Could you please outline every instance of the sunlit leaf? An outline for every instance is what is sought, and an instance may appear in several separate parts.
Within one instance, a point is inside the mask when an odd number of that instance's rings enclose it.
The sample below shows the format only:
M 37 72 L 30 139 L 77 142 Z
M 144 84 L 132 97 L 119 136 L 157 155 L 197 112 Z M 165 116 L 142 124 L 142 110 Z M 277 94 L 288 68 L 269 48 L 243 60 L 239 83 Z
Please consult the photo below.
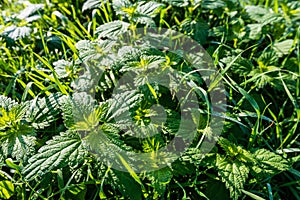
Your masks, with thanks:
M 83 12 L 90 9 L 99 8 L 101 7 L 103 3 L 105 4 L 107 0 L 88 0 L 84 2 L 82 9 Z
M 106 37 L 111 38 L 113 38 L 122 34 L 126 32 L 130 24 L 122 21 L 117 20 L 119 21 L 115 21 L 111 22 L 101 25 L 97 28 L 95 33 L 99 35 L 97 36 L 100 38 Z
M 27 180 L 29 180 L 37 176 L 42 176 L 46 173 L 52 170 L 66 166 L 69 163 L 76 164 L 81 162 L 83 158 L 84 152 L 83 148 L 81 145 L 81 141 L 79 137 L 76 133 L 72 133 L 63 133 L 59 136 L 54 136 L 53 139 L 46 142 L 46 145 L 40 148 L 38 153 L 29 159 L 29 164 L 26 165 L 22 172 Z

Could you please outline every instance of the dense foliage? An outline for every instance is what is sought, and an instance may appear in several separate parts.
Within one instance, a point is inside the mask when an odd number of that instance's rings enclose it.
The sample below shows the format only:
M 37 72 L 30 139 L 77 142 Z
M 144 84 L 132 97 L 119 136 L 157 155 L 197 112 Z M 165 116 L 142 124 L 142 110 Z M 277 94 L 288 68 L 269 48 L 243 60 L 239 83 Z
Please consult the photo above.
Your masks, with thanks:
M 0 91 L 0 199 L 190 199 L 300 199 L 300 150 L 299 146 L 300 118 L 300 2 L 296 0 L 170 0 L 143 1 L 123 0 L 35 0 L 25 1 L 5 0 L 0 3 Z M 197 133 L 192 143 L 182 156 L 165 167 L 154 171 L 137 173 L 120 157 L 120 163 L 124 165 L 128 172 L 117 170 L 105 163 L 100 152 L 107 152 L 107 147 L 93 142 L 99 130 L 103 132 L 103 140 L 111 143 L 111 151 L 152 152 L 167 144 L 177 131 L 181 119 L 177 101 L 171 92 L 155 83 L 148 83 L 142 74 L 144 69 L 155 65 L 161 65 L 170 70 L 175 70 L 188 80 L 198 95 L 201 118 Z M 123 52 L 121 56 L 101 60 L 102 56 L 109 53 L 109 47 L 116 37 L 128 31 L 134 31 L 143 27 L 169 28 L 188 35 L 202 45 L 211 56 L 225 85 L 227 102 L 225 115 L 206 111 L 209 95 L 199 74 L 191 73 L 194 69 L 179 55 L 166 51 L 157 51 L 148 46 Z M 130 116 L 137 125 L 149 124 L 151 117 L 156 115 L 149 108 L 156 103 L 163 105 L 167 116 L 166 124 L 161 128 L 161 134 L 142 138 L 131 137 L 129 132 L 124 131 L 124 127 L 128 127 L 127 121 L 116 121 L 115 117 L 122 116 L 129 105 Z M 137 89 L 126 89 L 112 99 L 112 92 L 118 81 L 127 72 L 137 72 L 137 81 L 141 86 Z M 210 125 L 204 119 L 208 120 L 211 114 L 226 120 L 221 136 L 217 138 L 213 135 Z M 218 142 L 205 157 L 198 147 L 204 137 Z M 92 59 L 102 61 L 89 67 L 82 64 Z M 89 80 L 100 73 L 102 78 Z M 97 154 L 92 153 L 88 148 L 97 149 Z M 149 156 L 149 164 L 156 165 Z M 86 131 L 90 133 L 87 137 L 82 137 Z M 87 91 L 93 91 L 93 97 Z

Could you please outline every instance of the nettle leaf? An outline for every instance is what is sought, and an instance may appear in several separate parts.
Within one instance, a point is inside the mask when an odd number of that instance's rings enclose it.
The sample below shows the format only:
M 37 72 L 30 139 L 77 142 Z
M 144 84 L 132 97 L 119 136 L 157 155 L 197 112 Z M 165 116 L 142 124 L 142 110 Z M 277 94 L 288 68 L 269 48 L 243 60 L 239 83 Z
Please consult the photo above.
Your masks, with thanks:
M 185 7 L 189 5 L 189 0 L 163 0 L 163 2 L 167 3 L 173 6 L 180 7 Z
M 60 108 L 61 108 L 65 126 L 72 129 L 81 130 L 92 130 L 94 127 L 98 125 L 99 121 L 103 115 L 107 112 L 106 110 L 108 105 L 104 103 L 99 106 L 96 104 L 96 100 L 90 95 L 86 93 L 82 92 L 79 93 L 74 93 L 73 96 L 65 96 L 61 99 L 60 104 Z
M 145 55 L 141 55 L 137 61 L 131 61 L 124 63 L 124 65 L 120 71 L 121 72 L 125 72 L 130 71 L 137 72 L 137 71 L 141 73 L 140 75 L 144 77 L 146 75 L 141 72 L 152 69 L 157 69 L 159 65 L 160 66 L 166 61 L 164 57 L 160 56 L 150 55 L 151 56 Z M 147 73 L 149 73 L 148 71 Z M 144 84 L 143 82 L 142 84 Z
M 41 18 L 41 15 L 35 14 L 37 15 L 35 15 L 25 18 L 25 21 L 29 23 L 37 20 Z
M 73 109 L 72 102 L 69 96 L 62 96 L 64 97 L 60 98 L 59 105 L 60 103 L 60 108 L 62 111 L 62 116 L 64 124 L 67 128 L 70 128 L 75 124 L 73 114 Z
M 95 90 L 99 81 L 99 77 L 100 79 L 104 71 L 102 67 L 95 66 L 97 62 L 96 60 L 96 63 L 86 64 L 87 67 L 80 76 L 71 83 L 71 85 L 76 92 L 82 92 L 91 93 L 95 92 Z
M 222 26 L 215 26 L 217 27 L 213 27 L 211 30 L 211 33 L 210 34 L 215 37 L 222 37 L 224 34 L 225 28 Z
M 281 22 L 279 21 L 283 19 L 280 15 L 280 14 L 273 13 L 269 13 L 265 15 L 264 15 L 261 20 L 260 22 L 264 25 L 276 23 L 274 22 Z
M 188 34 L 192 36 L 193 40 L 194 39 L 201 44 L 205 44 L 207 40 L 209 28 L 208 24 L 203 20 L 199 20 L 197 21 L 189 19 L 186 19 L 181 25 L 183 31 L 184 31 Z
M 117 16 L 118 15 L 123 15 L 123 16 L 128 18 L 130 22 L 131 21 L 136 22 L 150 26 L 155 26 L 155 22 L 152 18 L 156 16 L 164 6 L 164 4 L 159 3 L 152 1 L 147 2 L 145 1 L 140 1 L 133 4 L 129 1 L 123 0 L 118 0 L 120 1 L 115 1 L 113 2 L 113 6 L 116 11 Z
M 129 110 L 137 106 L 141 100 L 142 95 L 137 93 L 136 91 L 123 91 L 125 92 L 115 94 L 112 98 L 107 101 L 109 108 L 106 113 L 104 118 L 105 118 L 107 122 L 114 120 L 119 124 L 125 124 L 129 121 L 131 121 L 130 116 Z
M 99 8 L 101 7 L 104 2 L 104 4 L 108 1 L 106 0 L 88 0 L 83 4 L 82 11 L 83 12 L 86 10 L 92 9 Z
M 1 112 L 0 121 L 0 130 L 1 130 L 0 134 L 1 152 L 5 158 L 10 157 L 10 156 L 19 160 L 23 159 L 25 161 L 27 160 L 27 156 L 34 152 L 35 140 L 35 131 L 28 123 L 25 119 L 25 114 L 28 108 L 28 103 L 23 103 L 18 105 L 14 105 L 9 111 L 6 111 L 4 107 L 0 108 L 0 114 Z M 6 99 L 6 103 L 10 100 Z
M 182 155 L 180 159 L 186 162 L 189 162 L 196 165 L 196 166 L 199 165 L 204 157 L 204 155 L 203 151 L 197 148 L 193 148 L 192 147 L 188 148 L 185 152 L 184 155 Z
M 204 9 L 211 10 L 212 10 L 225 7 L 226 5 L 226 3 L 224 1 L 220 0 L 203 0 L 201 5 Z
M 296 156 L 291 158 L 291 162 L 294 163 L 300 162 L 300 155 Z
M 80 93 L 74 93 L 71 99 L 72 102 L 73 112 L 72 112 L 75 123 L 75 126 L 77 126 L 77 128 L 80 128 L 78 123 L 85 123 L 89 125 L 88 129 L 98 125 L 97 121 L 97 116 L 94 116 L 96 119 L 90 119 L 91 115 L 95 114 L 96 115 L 95 111 L 96 107 L 96 101 L 92 96 L 87 94 L 87 93 L 82 92 Z
M 255 161 L 251 153 L 245 150 L 241 147 L 234 144 L 228 140 L 222 137 L 220 139 L 219 137 L 218 143 L 223 149 L 229 157 L 234 159 L 240 162 L 247 163 L 255 162 Z
M 33 128 L 25 124 L 21 124 L 16 127 L 17 128 L 16 130 L 12 129 L 9 130 L 3 133 L 1 133 L 0 141 L 1 143 L 1 147 L 3 155 L 7 158 L 7 157 L 11 156 L 19 161 L 19 160 L 23 160 L 26 161 L 28 156 L 33 154 L 32 153 L 36 150 L 34 149 L 35 145 L 35 132 Z
M 262 24 L 248 24 L 245 26 L 245 30 L 247 33 L 246 37 L 248 37 L 248 38 L 253 40 L 257 39 L 261 36 L 262 32 L 262 28 L 263 28 Z
M 117 15 L 122 15 L 127 16 L 126 8 L 129 8 L 133 6 L 133 4 L 128 0 L 113 0 L 112 5 Z
M 264 52 L 259 56 L 258 61 L 258 62 L 262 62 L 263 64 L 263 65 L 267 66 L 276 65 L 278 64 L 278 56 L 277 56 L 275 51 L 266 51 L 268 52 Z
M 286 39 L 288 40 L 285 40 L 281 42 L 276 42 L 273 47 L 277 54 L 277 56 L 282 57 L 283 55 L 287 55 L 292 47 L 293 46 L 294 40 L 290 39 Z
M 248 80 L 250 81 L 248 82 L 253 81 L 255 86 L 259 88 L 263 88 L 264 87 L 268 84 L 274 88 L 278 90 L 282 89 L 281 84 L 281 83 L 272 76 L 270 72 L 279 71 L 280 69 L 274 66 L 264 66 L 259 68 L 258 68 L 251 71 L 249 74 L 250 78 L 252 75 L 252 78 Z M 262 72 L 263 70 L 263 74 Z
M 76 132 L 65 132 L 67 133 L 62 133 L 58 136 L 54 136 L 52 140 L 47 141 L 46 144 L 39 149 L 38 153 L 33 156 L 29 159 L 29 163 L 24 168 L 22 172 L 25 176 L 25 179 L 30 180 L 37 176 L 42 176 L 52 170 L 65 167 L 66 165 L 75 166 L 81 163 L 83 160 L 85 152 L 82 145 L 81 140 L 79 136 Z
M 65 78 L 69 76 L 70 74 L 74 73 L 74 66 L 71 62 L 64 60 L 59 60 L 53 63 L 54 67 L 54 69 L 59 79 L 61 78 Z
M 100 79 L 104 78 L 102 74 L 105 74 L 105 70 L 109 69 L 112 65 L 116 58 L 116 53 L 114 53 L 114 49 L 115 41 L 110 40 L 108 39 L 104 40 L 98 39 L 100 40 L 92 41 L 85 40 L 79 41 L 76 45 L 77 50 L 78 48 L 79 54 L 79 58 L 76 62 L 80 63 L 82 68 L 80 72 L 79 77 L 70 84 L 76 91 L 81 92 L 94 93 Z
M 79 57 L 83 62 L 93 66 L 94 67 L 101 65 L 107 66 L 112 64 L 112 63 L 114 59 L 114 53 L 113 55 L 109 54 L 113 51 L 112 48 L 115 44 L 115 41 L 109 40 L 108 39 L 104 40 L 99 39 L 94 41 L 84 40 L 77 42 L 75 46 L 79 53 Z
M 250 18 L 255 21 L 259 23 L 263 26 L 270 23 L 273 23 L 281 19 L 280 15 L 275 13 L 270 13 L 269 10 L 266 9 L 259 6 L 246 6 L 245 9 Z
M 10 98 L 3 95 L 0 95 L 0 107 L 4 108 L 6 111 L 10 110 L 11 108 L 17 105 L 18 105 L 18 103 Z
M 43 9 L 44 8 L 44 4 L 29 4 L 25 9 L 21 11 L 21 13 L 16 17 L 20 19 L 25 19 L 31 16 L 37 12 Z
M 31 28 L 26 26 L 16 27 L 15 25 L 11 25 L 11 26 L 6 27 L 2 33 L 1 34 L 1 35 L 12 39 L 15 40 L 21 39 L 26 37 L 29 36 L 32 30 Z
M 261 22 L 261 21 L 264 16 L 265 15 L 269 13 L 270 12 L 266 9 L 259 6 L 247 6 L 246 5 L 245 10 L 251 19 L 257 21 L 257 22 Z
M 273 175 L 279 172 L 287 170 L 291 167 L 288 161 L 280 156 L 281 155 L 278 155 L 265 149 L 258 149 L 253 153 L 255 160 L 256 158 L 257 163 L 252 169 L 257 173 L 265 173 L 271 175 Z
M 129 23 L 118 20 L 110 22 L 101 25 L 97 28 L 95 34 L 98 34 L 98 37 L 101 38 L 106 37 L 110 38 L 114 38 L 124 33 L 129 29 L 127 28 L 131 25 Z
M 97 127 L 95 127 L 93 131 L 87 131 L 82 133 L 82 137 L 83 137 L 82 141 L 85 148 L 94 153 L 97 154 L 97 157 L 109 165 L 117 165 L 122 166 L 122 162 L 116 157 L 118 153 L 119 154 L 126 152 L 126 156 L 133 156 L 132 151 L 131 153 L 132 148 L 130 146 L 126 145 L 124 141 L 120 138 L 119 132 L 120 132 L 118 128 L 117 128 L 112 124 L 105 123 Z M 131 160 L 129 163 L 131 164 Z
M 68 194 L 68 198 L 71 199 L 75 198 L 79 200 L 84 200 L 86 199 L 87 187 L 84 183 L 80 183 L 78 184 L 70 184 L 70 188 L 68 188 L 68 192 L 72 193 L 71 194 L 70 197 Z
M 60 99 L 62 95 L 58 93 L 56 94 L 50 94 L 49 96 L 42 98 L 35 98 L 34 100 L 30 101 L 31 104 L 27 111 L 26 117 L 27 121 L 31 123 L 34 128 L 39 129 L 44 128 L 48 126 L 54 121 L 57 119 L 57 115 L 60 113 L 59 104 Z
M 4 181 L 0 181 L 0 198 L 3 199 L 10 199 L 10 198 L 14 193 L 14 186 L 12 182 L 7 180 L 2 180 Z
M 254 67 L 254 66 L 250 60 L 242 57 L 238 57 L 237 60 L 235 56 L 228 56 L 221 59 L 221 62 L 225 63 L 227 66 L 230 65 L 233 60 L 236 59 L 232 65 L 231 66 L 232 72 L 239 75 L 246 76 L 251 72 Z
M 145 1 L 140 1 L 142 2 L 138 2 L 138 5 L 136 9 L 136 12 L 141 15 L 145 15 L 150 17 L 154 17 L 159 13 L 160 9 L 164 7 L 164 4 L 159 3 L 152 1 L 147 2 Z
M 166 188 L 166 186 L 171 180 L 173 176 L 171 169 L 167 167 L 161 169 L 151 172 L 150 172 L 147 174 L 148 178 L 151 182 L 151 185 L 159 195 L 161 195 L 165 192 Z
M 136 23 L 145 24 L 152 27 L 155 27 L 155 23 L 153 19 L 147 16 L 137 15 L 136 15 L 131 19 Z
M 245 183 L 249 173 L 249 170 L 247 166 L 241 162 L 237 161 L 238 160 L 233 161 L 230 159 L 223 157 L 218 154 L 217 155 L 217 160 L 216 164 L 219 176 L 220 176 L 228 189 L 229 189 L 230 193 L 230 197 L 234 199 L 238 199 L 238 198 L 241 193 L 241 191 L 244 187 L 244 183 Z

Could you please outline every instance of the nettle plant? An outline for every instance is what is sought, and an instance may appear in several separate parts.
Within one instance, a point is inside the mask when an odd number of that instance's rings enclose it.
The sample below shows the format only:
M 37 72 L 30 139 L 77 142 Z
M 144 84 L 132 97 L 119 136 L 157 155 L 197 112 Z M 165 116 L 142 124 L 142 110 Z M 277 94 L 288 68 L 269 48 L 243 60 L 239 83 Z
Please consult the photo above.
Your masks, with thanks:
M 127 174 L 104 165 L 103 160 L 97 160 L 97 155 L 92 156 L 89 151 L 89 145 L 95 145 L 98 153 L 107 153 L 107 149 L 101 149 L 101 144 L 92 141 L 100 141 L 97 132 L 88 134 L 88 138 L 82 138 L 82 131 L 89 131 L 97 126 L 102 129 L 106 138 L 110 143 L 112 152 L 120 149 L 133 150 L 140 152 L 149 152 L 154 151 L 165 144 L 169 139 L 166 133 L 143 139 L 137 139 L 131 138 L 120 132 L 126 122 L 116 123 L 110 120 L 112 115 L 121 115 L 125 108 L 118 104 L 125 101 L 134 108 L 131 113 L 138 123 L 147 113 L 145 108 L 148 99 L 139 100 L 140 96 L 129 90 L 114 101 L 108 100 L 98 104 L 93 99 L 81 94 L 73 96 L 53 95 L 43 98 L 39 98 L 19 104 L 6 97 L 1 96 L 1 156 L 2 163 L 5 160 L 7 166 L 15 170 L 15 174 L 10 181 L 4 180 L 0 182 L 5 185 L 11 185 L 22 180 L 30 183 L 34 182 L 38 185 L 51 180 L 51 174 L 57 174 L 58 183 L 61 191 L 65 188 L 69 193 L 66 197 L 82 194 L 84 199 L 88 184 L 96 184 L 103 177 L 108 176 L 101 185 L 100 189 L 103 198 L 110 189 L 105 188 L 104 182 L 118 190 L 124 195 L 133 198 L 140 198 L 148 195 L 161 196 L 166 192 L 168 183 L 189 176 L 188 182 L 215 171 L 218 175 L 214 178 L 209 176 L 206 184 L 210 187 L 210 181 L 214 182 L 219 180 L 225 183 L 230 192 L 231 197 L 237 199 L 243 192 L 252 196 L 256 196 L 243 189 L 247 180 L 258 182 L 268 179 L 282 171 L 291 169 L 291 161 L 287 161 L 280 156 L 265 149 L 253 149 L 249 151 L 222 137 L 218 139 L 218 144 L 213 151 L 204 157 L 202 151 L 192 144 L 180 158 L 169 166 L 152 172 L 144 172 L 138 176 L 132 169 L 128 168 L 131 177 Z M 35 147 L 45 142 L 35 136 L 59 117 L 59 113 L 61 113 L 66 130 L 48 140 L 35 153 Z M 164 128 L 169 134 L 174 134 L 179 118 L 173 108 L 166 111 L 171 117 Z M 71 177 L 64 186 L 63 173 L 72 173 Z M 13 190 L 3 187 L 3 194 L 13 194 Z M 85 170 L 97 170 L 96 175 L 92 173 L 85 177 Z M 81 115 L 86 118 L 74 120 L 75 115 Z M 45 196 L 42 191 L 33 195 Z M 135 184 L 129 186 L 126 182 L 130 180 Z M 81 111 L 87 111 L 88 116 L 82 115 Z M 47 186 L 44 190 L 51 190 L 53 186 Z M 147 188 L 142 180 L 150 183 Z M 17 166 L 14 162 L 21 163 Z M 135 193 L 129 193 L 132 189 Z M 65 193 L 59 193 L 62 197 Z M 201 191 L 196 192 L 203 195 Z M 151 157 L 148 164 L 151 164 Z M 15 180 L 18 176 L 19 180 Z
M 279 3 L 266 1 L 264 5 L 248 5 L 250 1 L 161 1 L 101 1 L 89 0 L 83 3 L 82 11 L 78 11 L 79 0 L 75 6 L 57 1 L 54 5 L 44 4 L 30 5 L 27 11 L 14 18 L 5 20 L 18 25 L 1 27 L 1 43 L 6 45 L 14 39 L 13 47 L 5 46 L 0 50 L 3 54 L 2 65 L 8 61 L 10 68 L 0 69 L 11 82 L 1 81 L 1 85 L 6 85 L 4 95 L 0 96 L 0 160 L 1 166 L 0 199 L 95 199 L 99 198 L 162 199 L 236 199 L 250 197 L 254 199 L 281 198 L 286 194 L 291 198 L 298 198 L 297 180 L 290 176 L 299 177 L 299 156 L 289 156 L 286 152 L 297 152 L 299 125 L 299 54 L 299 5 L 296 1 Z M 215 82 L 225 82 L 228 105 L 222 105 L 220 110 L 228 110 L 226 114 L 212 107 L 210 88 L 195 66 L 185 60 L 181 53 L 156 48 L 143 43 L 129 48 L 114 47 L 119 37 L 124 37 L 126 33 L 138 37 L 137 29 L 145 27 L 172 28 L 188 35 L 206 47 L 221 75 Z M 178 79 L 196 93 L 198 109 L 192 111 L 192 123 L 197 123 L 197 132 L 193 136 L 191 144 L 183 151 L 176 143 L 171 147 L 184 153 L 175 161 L 167 160 L 173 155 L 163 155 L 166 166 L 157 170 L 137 172 L 133 167 L 136 160 L 112 157 L 118 152 L 148 153 L 147 162 L 141 165 L 157 166 L 156 151 L 170 143 L 179 129 L 184 113 L 179 109 L 183 99 L 176 98 L 176 90 L 171 90 Z M 149 81 L 151 67 L 156 69 L 157 77 L 169 70 L 171 75 L 166 78 L 168 87 Z M 210 123 L 211 115 L 225 121 L 222 136 L 215 135 Z M 126 73 L 135 75 L 131 80 L 134 86 L 122 87 L 116 95 L 114 91 Z M 216 142 L 215 146 L 205 155 L 199 146 L 204 140 Z M 132 132 L 142 133 L 146 136 L 158 128 L 159 134 L 141 138 L 133 137 Z M 163 106 L 166 120 L 162 125 L 160 108 L 152 109 L 154 104 Z M 59 45 L 52 49 L 48 37 L 55 38 Z M 108 162 L 115 159 L 115 163 L 127 170 L 117 170 Z M 29 38 L 40 41 L 39 54 L 35 53 L 37 46 Z M 25 53 L 17 62 L 12 58 L 21 52 Z M 274 94 L 278 96 L 278 101 L 285 99 L 281 109 Z M 64 6 L 61 10 L 54 10 L 56 5 Z M 88 13 L 85 18 L 78 18 L 83 13 Z M 43 29 L 49 31 L 48 36 L 43 34 Z M 284 191 L 281 187 L 288 188 L 289 192 Z M 175 70 L 178 77 L 171 74 Z M 132 122 L 138 126 L 132 128 Z

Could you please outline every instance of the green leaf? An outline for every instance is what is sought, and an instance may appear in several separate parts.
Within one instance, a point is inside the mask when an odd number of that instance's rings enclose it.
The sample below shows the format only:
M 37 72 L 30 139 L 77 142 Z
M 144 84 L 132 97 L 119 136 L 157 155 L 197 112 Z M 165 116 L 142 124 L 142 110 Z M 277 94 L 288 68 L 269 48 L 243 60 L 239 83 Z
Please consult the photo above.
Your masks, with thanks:
M 246 91 L 242 88 L 238 86 L 236 86 L 241 94 L 247 99 L 256 112 L 259 117 L 261 115 L 260 108 L 258 104 L 255 99 L 256 98 L 254 98 Z
M 244 187 L 244 183 L 245 183 L 248 176 L 249 170 L 247 166 L 241 162 L 236 160 L 234 162 L 230 159 L 222 157 L 218 154 L 217 155 L 217 160 L 216 164 L 219 176 L 221 177 L 223 182 L 225 182 L 226 187 L 229 189 L 230 193 L 230 197 L 237 200 L 241 193 L 241 191 Z
M 72 111 L 72 115 L 74 122 L 74 128 L 77 130 L 90 130 L 90 131 L 94 129 L 94 127 L 98 126 L 99 122 L 99 114 L 100 114 L 97 109 L 96 102 L 96 101 L 92 96 L 87 94 L 87 93 L 82 92 L 80 93 L 74 93 L 71 99 Z
M 274 175 L 279 172 L 287 170 L 291 167 L 290 166 L 287 160 L 276 154 L 265 149 L 258 149 L 253 153 L 255 160 L 256 158 L 257 163 L 252 169 L 257 173 L 263 173 L 271 175 Z
M 0 107 L 4 108 L 6 111 L 10 110 L 11 108 L 17 105 L 18 105 L 18 103 L 10 98 L 3 95 L 0 95 Z
M 232 69 L 231 71 L 236 74 L 242 76 L 247 76 L 251 71 L 254 67 L 254 66 L 250 60 L 246 58 L 242 57 L 238 57 L 231 66 L 230 68 Z M 220 60 L 226 64 L 226 65 L 230 65 L 230 64 L 235 58 L 235 56 L 228 56 L 223 58 Z
M 31 123 L 34 128 L 39 129 L 44 128 L 50 125 L 51 123 L 52 122 L 56 120 L 60 112 L 59 106 L 59 102 L 62 95 L 58 93 L 54 94 L 50 94 L 49 96 L 42 98 L 35 98 L 34 100 L 30 101 L 31 105 L 29 107 L 27 111 L 26 117 L 27 121 Z
M 119 154 L 116 155 L 119 157 L 119 158 L 121 162 L 130 174 L 133 179 L 143 187 L 144 187 L 142 182 L 139 177 L 135 172 L 130 166 L 126 160 Z
M 116 120 L 117 125 L 118 124 L 124 124 L 129 121 L 127 120 L 132 120 L 128 117 L 130 116 L 129 110 L 133 108 L 139 104 L 137 103 L 141 102 L 141 99 L 142 95 L 133 90 L 134 91 L 123 91 L 125 92 L 115 94 L 112 98 L 107 101 L 109 108 L 106 113 L 105 118 L 107 122 L 114 120 Z
M 266 9 L 259 6 L 246 6 L 245 9 L 250 18 L 258 22 L 262 22 L 263 16 L 269 13 L 270 12 Z
M 111 40 L 102 40 L 100 39 L 95 41 L 83 40 L 77 42 L 75 46 L 79 53 L 79 57 L 82 62 L 88 65 L 86 66 L 82 66 L 88 71 L 92 69 L 96 69 L 96 67 L 98 67 L 102 65 L 107 66 L 111 65 L 112 63 L 115 59 L 115 54 L 111 55 L 112 51 L 112 47 L 114 46 L 115 42 Z
M 262 32 L 262 24 L 247 24 L 245 27 L 245 29 L 248 34 L 248 38 L 254 40 L 258 39 L 261 36 Z
M 10 131 L 6 132 L 7 136 L 4 136 L 1 140 L 1 146 L 3 154 L 6 157 L 12 156 L 18 160 L 27 160 L 27 156 L 32 154 L 34 151 L 35 142 L 36 138 L 34 137 L 35 133 L 33 129 L 29 127 L 24 125 L 25 126 L 20 126 L 18 132 L 16 132 Z
M 21 11 L 21 13 L 16 17 L 20 19 L 25 19 L 31 16 L 37 12 L 38 11 L 42 10 L 44 8 L 44 4 L 29 4 L 25 9 Z
M 133 4 L 128 0 L 113 0 L 113 1 L 112 5 L 117 15 L 122 15 L 126 16 L 127 14 L 124 10 L 127 8 L 129 8 L 133 6 Z
M 60 109 L 62 110 L 62 114 L 63 122 L 65 126 L 65 127 L 70 128 L 75 124 L 74 120 L 73 111 L 73 107 L 72 103 L 71 98 L 70 96 L 63 96 L 60 100 L 59 105 L 60 103 Z
M 207 23 L 203 20 L 200 20 L 202 19 L 195 21 L 197 20 L 186 19 L 181 25 L 183 31 L 192 36 L 193 40 L 194 39 L 202 45 L 206 43 L 207 41 L 209 31 L 209 27 Z
M 173 6 L 180 7 L 185 7 L 189 5 L 189 0 L 163 0 L 163 2 L 167 3 Z
M 292 157 L 291 160 L 292 163 L 300 162 L 300 155 L 294 157 Z
M 13 195 L 14 191 L 14 186 L 12 182 L 7 180 L 2 180 L 4 181 L 0 181 L 0 198 L 3 199 L 8 199 Z
M 116 15 L 121 15 L 130 19 L 128 20 L 136 22 L 150 26 L 155 26 L 155 23 L 153 19 L 160 11 L 164 6 L 164 4 L 158 3 L 154 1 L 147 1 L 149 2 L 144 1 L 140 1 L 133 4 L 129 1 L 125 0 L 116 0 L 113 2 L 113 6 L 116 11 Z
M 53 63 L 54 67 L 55 65 L 54 69 L 56 73 L 58 78 L 64 78 L 68 77 L 71 73 L 74 73 L 74 67 L 72 63 L 68 61 L 64 60 L 59 60 Z
M 185 152 L 181 157 L 182 160 L 188 162 L 192 163 L 196 165 L 199 165 L 204 157 L 204 155 L 202 151 L 203 150 L 201 150 L 197 148 L 188 148 Z
M 245 163 L 250 163 L 255 161 L 251 153 L 243 149 L 239 146 L 236 146 L 236 145 L 232 143 L 228 140 L 222 137 L 220 139 L 219 137 L 218 143 L 223 149 L 230 158 L 235 158 L 235 160 Z
M 268 66 L 277 65 L 278 63 L 278 56 L 277 56 L 275 51 L 266 51 L 268 52 L 264 52 L 259 56 L 258 61 L 259 62 L 261 62 L 265 65 L 263 66 Z
M 90 61 L 88 60 L 88 62 L 84 65 L 87 67 L 82 75 L 81 75 L 71 83 L 71 85 L 76 92 L 82 92 L 91 93 L 95 92 L 95 89 L 99 80 L 103 73 L 103 71 L 101 67 L 99 67 L 99 65 L 101 66 L 101 61 L 99 60 L 93 60 L 95 59 L 91 57 L 87 58 L 87 57 L 83 59 L 91 59 Z M 94 56 L 99 56 L 95 54 Z M 106 62 L 105 66 L 107 64 Z M 94 55 L 89 55 L 92 56 Z
M 137 71 L 141 72 L 140 76 L 145 77 L 145 73 L 141 73 L 146 70 L 154 69 L 158 69 L 156 68 L 161 65 L 165 62 L 165 58 L 164 57 L 151 55 L 149 56 L 145 55 L 141 55 L 137 61 L 133 61 L 125 63 L 121 70 L 119 71 L 124 72 L 131 71 L 135 72 Z M 146 82 L 141 83 L 144 84 L 146 84 Z M 148 71 L 147 73 L 149 73 Z
M 283 19 L 282 18 L 279 14 L 273 13 L 269 13 L 265 15 L 264 15 L 262 19 L 261 20 L 262 25 L 272 24 L 276 22 L 281 22 L 279 21 Z
M 67 132 L 62 134 L 59 136 L 54 136 L 52 140 L 47 141 L 45 145 L 40 148 L 37 154 L 33 156 L 29 159 L 29 163 L 24 168 L 22 172 L 27 180 L 30 180 L 36 176 L 42 176 L 49 171 L 61 168 L 67 165 L 76 165 L 82 161 L 85 152 L 81 144 L 81 140 L 77 133 L 71 132 Z
M 22 26 L 18 27 L 14 25 L 12 25 L 7 27 L 6 27 L 2 33 L 0 34 L 2 35 L 10 38 L 14 40 L 16 40 L 24 38 L 30 35 L 30 34 L 32 30 L 32 29 L 26 26 Z
M 110 38 L 114 38 L 126 32 L 127 31 L 130 24 L 129 23 L 118 20 L 114 21 L 100 25 L 96 30 L 95 34 L 98 34 L 98 37 L 101 38 L 106 37 Z
M 10 156 L 19 160 L 24 159 L 22 160 L 27 160 L 27 156 L 31 154 L 34 150 L 35 142 L 35 131 L 28 123 L 25 119 L 25 115 L 29 104 L 27 103 L 18 104 L 8 98 L 1 96 L 0 101 L 0 131 L 1 129 L 0 136 L 0 150 L 2 155 L 6 158 Z M 11 106 L 6 104 L 11 103 Z
M 222 8 L 226 6 L 226 3 L 224 1 L 220 0 L 203 0 L 201 6 L 205 9 L 210 10 L 214 10 L 220 8 Z
M 86 1 L 85 1 L 82 8 L 82 12 L 84 12 L 84 11 L 96 8 L 100 8 L 104 2 L 104 4 L 108 1 L 106 0 L 88 0 Z
M 292 168 L 291 167 L 288 171 L 299 178 L 300 178 L 300 172 L 297 170 Z
M 19 165 L 15 164 L 11 158 L 9 158 L 5 160 L 6 165 L 12 169 L 14 169 L 18 171 L 20 171 L 20 169 L 21 169 Z
M 281 42 L 277 42 L 273 44 L 275 45 L 273 47 L 279 57 L 284 56 L 282 55 L 287 55 L 292 47 L 294 42 L 294 40 L 290 39 L 288 39 Z
M 149 172 L 148 177 L 151 182 L 151 185 L 159 195 L 163 195 L 164 191 L 165 193 L 166 186 L 171 180 L 173 176 L 172 171 L 167 167 L 151 172 Z
M 150 2 L 142 1 L 140 3 L 139 1 L 136 10 L 136 12 L 140 15 L 144 15 L 148 16 L 152 18 L 156 16 L 164 6 L 164 4 L 158 3 L 154 1 L 148 1 Z
M 35 142 L 35 132 L 33 128 L 24 119 L 25 114 L 28 108 L 28 104 L 22 103 L 24 104 L 17 105 L 10 109 L 8 112 L 4 110 L 4 108 L 0 109 L 1 113 L 0 120 L 0 143 L 3 156 L 7 157 L 11 156 L 19 160 L 24 159 L 22 160 L 27 160 L 27 156 L 31 154 L 34 150 Z
M 120 131 L 115 124 L 105 123 L 100 126 L 96 127 L 95 127 L 93 131 L 85 132 L 83 132 L 85 134 L 82 140 L 83 142 L 84 147 L 97 154 L 98 158 L 100 158 L 107 163 L 109 163 L 113 162 L 118 164 L 119 165 L 123 165 L 121 161 L 123 160 L 119 159 L 116 159 L 118 152 L 122 152 L 120 153 L 127 152 L 130 156 L 132 148 L 129 146 L 127 146 L 123 140 L 121 140 L 119 133 Z

